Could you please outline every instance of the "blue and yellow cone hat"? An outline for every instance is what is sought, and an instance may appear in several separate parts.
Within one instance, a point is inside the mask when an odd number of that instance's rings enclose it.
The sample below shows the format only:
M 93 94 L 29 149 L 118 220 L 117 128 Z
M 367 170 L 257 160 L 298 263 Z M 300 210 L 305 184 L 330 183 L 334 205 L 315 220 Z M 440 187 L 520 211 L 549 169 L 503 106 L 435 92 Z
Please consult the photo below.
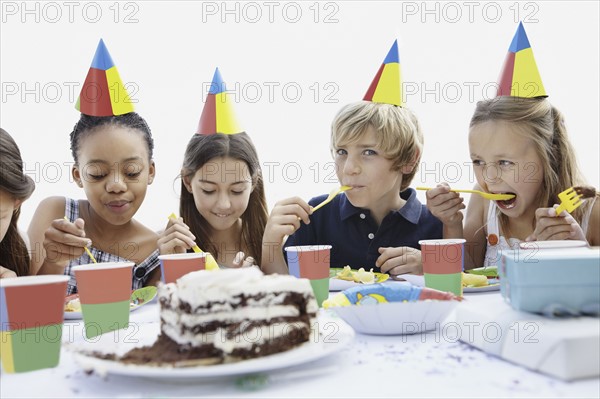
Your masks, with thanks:
M 127 91 L 123 84 L 117 69 L 102 39 L 101 39 L 98 45 L 93 59 L 75 107 L 80 112 L 87 115 L 100 117 L 105 116 L 114 116 L 129 113 L 134 111 L 133 104 Z
M 390 104 L 398 106 L 403 106 L 402 85 L 400 63 L 397 39 L 393 44 L 378 71 L 363 99 L 367 101 Z
M 233 102 L 228 95 L 226 87 L 223 81 L 222 77 L 218 68 L 216 68 L 211 85 L 201 116 L 196 134 L 206 135 L 210 135 L 218 133 L 225 134 L 235 134 L 243 132 L 237 121 L 233 107 Z
M 533 53 L 531 46 L 521 21 L 518 27 L 509 48 L 499 80 L 498 85 L 497 97 L 502 96 L 508 96 L 526 98 L 547 97 L 547 96 Z

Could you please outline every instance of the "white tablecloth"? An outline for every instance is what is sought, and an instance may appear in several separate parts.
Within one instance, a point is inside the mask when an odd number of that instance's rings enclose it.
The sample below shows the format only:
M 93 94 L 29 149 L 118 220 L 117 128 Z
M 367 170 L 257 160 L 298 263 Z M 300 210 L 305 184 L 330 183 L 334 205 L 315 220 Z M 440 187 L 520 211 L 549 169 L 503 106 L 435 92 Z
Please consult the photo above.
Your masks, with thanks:
M 186 396 L 231 397 L 323 397 L 327 398 L 376 397 L 600 397 L 600 378 L 567 383 L 514 365 L 475 349 L 439 331 L 407 336 L 372 336 L 357 334 L 353 343 L 334 354 L 320 360 L 269 373 L 271 381 L 257 390 L 240 389 L 236 383 L 237 377 L 224 377 L 191 381 L 160 381 L 141 378 L 86 373 L 73 361 L 71 353 L 63 348 L 59 367 L 21 374 L 0 373 L 0 398 L 23 397 L 148 397 L 153 398 Z M 158 323 L 158 305 L 152 302 L 131 314 L 131 323 L 138 323 L 141 328 L 147 323 Z M 83 321 L 65 322 L 63 343 L 81 339 Z M 467 301 L 477 301 L 488 295 L 500 295 L 496 292 L 467 295 Z M 315 371 L 312 375 L 301 377 L 297 375 Z

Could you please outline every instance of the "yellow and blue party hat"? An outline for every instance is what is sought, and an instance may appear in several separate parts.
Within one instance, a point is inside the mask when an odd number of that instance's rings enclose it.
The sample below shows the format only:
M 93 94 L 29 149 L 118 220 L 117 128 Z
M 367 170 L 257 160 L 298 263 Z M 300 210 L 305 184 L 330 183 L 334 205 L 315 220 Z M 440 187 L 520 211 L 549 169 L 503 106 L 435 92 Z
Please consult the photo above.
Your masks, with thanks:
M 82 113 L 91 116 L 114 116 L 129 113 L 134 111 L 133 104 L 127 91 L 122 82 L 117 69 L 102 39 L 101 39 L 98 45 L 90 68 L 87 75 L 75 107 L 78 110 Z
M 497 96 L 508 96 L 526 98 L 547 97 L 535 60 L 531 46 L 521 21 L 510 45 L 509 49 L 499 81 L 498 86 Z
M 363 99 L 367 101 L 390 104 L 399 106 L 403 106 L 403 100 L 402 95 L 400 62 L 397 39 L 393 44 L 383 62 Z
M 216 68 L 210 88 L 201 116 L 196 134 L 206 135 L 210 135 L 218 133 L 225 134 L 235 134 L 243 132 L 238 123 L 236 118 L 231 99 L 228 95 L 226 87 L 218 68 Z

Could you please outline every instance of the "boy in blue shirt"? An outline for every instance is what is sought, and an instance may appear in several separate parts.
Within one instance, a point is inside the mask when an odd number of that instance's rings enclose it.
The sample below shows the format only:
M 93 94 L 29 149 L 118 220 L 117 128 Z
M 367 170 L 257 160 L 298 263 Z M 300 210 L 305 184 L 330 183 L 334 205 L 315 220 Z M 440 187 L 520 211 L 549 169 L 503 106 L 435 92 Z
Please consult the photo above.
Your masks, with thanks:
M 313 214 L 311 208 L 325 200 L 326 195 L 314 198 L 307 203 L 298 197 L 291 198 L 278 202 L 270 215 L 263 238 L 262 270 L 267 273 L 289 273 L 281 247 L 301 245 L 332 245 L 330 267 L 342 267 L 349 264 L 353 270 L 362 267 L 395 275 L 410 273 L 421 274 L 422 268 L 418 240 L 442 238 L 442 225 L 416 197 L 416 192 L 408 187 L 416 173 L 423 146 L 423 136 L 417 119 L 411 111 L 402 107 L 398 48 L 395 42 L 365 96 L 365 100 L 347 105 L 340 110 L 332 123 L 331 148 L 335 160 L 337 176 L 341 184 L 353 187 Z M 283 244 L 286 235 L 290 236 Z

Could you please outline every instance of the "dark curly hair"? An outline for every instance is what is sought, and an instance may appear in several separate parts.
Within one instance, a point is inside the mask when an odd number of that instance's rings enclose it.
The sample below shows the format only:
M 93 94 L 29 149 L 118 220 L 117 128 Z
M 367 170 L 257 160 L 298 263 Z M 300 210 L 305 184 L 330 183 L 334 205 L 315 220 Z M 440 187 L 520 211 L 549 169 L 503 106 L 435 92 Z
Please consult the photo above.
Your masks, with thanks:
M 138 130 L 143 133 L 146 142 L 148 146 L 149 158 L 151 160 L 153 155 L 154 143 L 150 128 L 144 119 L 138 113 L 133 112 L 116 116 L 99 117 L 82 114 L 79 120 L 70 134 L 71 151 L 76 165 L 78 162 L 78 152 L 82 138 L 96 129 L 102 126 L 109 125 L 118 126 Z

